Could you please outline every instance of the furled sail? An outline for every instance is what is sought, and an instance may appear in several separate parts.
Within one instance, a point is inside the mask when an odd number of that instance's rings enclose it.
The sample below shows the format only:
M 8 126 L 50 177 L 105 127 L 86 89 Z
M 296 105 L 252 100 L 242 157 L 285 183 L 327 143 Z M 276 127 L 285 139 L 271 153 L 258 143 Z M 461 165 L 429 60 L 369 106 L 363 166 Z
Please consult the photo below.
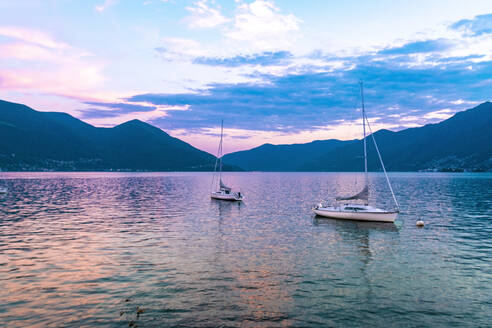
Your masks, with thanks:
M 221 178 L 219 182 L 220 186 L 220 189 L 223 190 L 227 191 L 231 191 L 231 188 L 227 186 L 223 183 L 222 179 Z
M 338 201 L 343 200 L 363 200 L 367 202 L 368 200 L 369 194 L 369 190 L 367 184 L 360 192 L 352 196 L 348 197 L 336 197 L 337 202 Z

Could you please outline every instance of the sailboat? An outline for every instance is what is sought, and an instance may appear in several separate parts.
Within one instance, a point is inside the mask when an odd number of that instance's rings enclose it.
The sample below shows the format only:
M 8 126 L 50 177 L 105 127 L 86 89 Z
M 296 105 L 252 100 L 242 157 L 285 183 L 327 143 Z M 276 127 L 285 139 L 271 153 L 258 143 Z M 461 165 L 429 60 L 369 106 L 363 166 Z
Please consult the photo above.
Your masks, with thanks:
M 337 219 L 341 219 L 365 221 L 390 222 L 394 222 L 399 212 L 399 205 L 396 199 L 376 142 L 365 113 L 363 87 L 363 83 L 360 81 L 360 87 L 362 102 L 363 135 L 364 155 L 365 179 L 365 184 L 362 190 L 355 195 L 344 197 L 336 197 L 333 205 L 329 205 L 319 204 L 313 208 L 314 213 L 319 216 Z M 366 135 L 366 122 L 370 132 L 388 185 L 392 195 L 395 205 L 395 209 L 390 211 L 382 209 L 369 205 L 369 190 L 368 181 L 367 158 Z
M 222 179 L 222 161 L 223 153 L 222 155 L 223 133 L 223 119 L 221 125 L 221 130 L 220 139 L 213 177 L 212 181 L 212 185 L 211 198 L 220 200 L 235 201 L 243 201 L 243 196 L 241 192 L 234 192 L 231 187 L 227 186 Z M 218 181 L 218 186 L 216 185 Z

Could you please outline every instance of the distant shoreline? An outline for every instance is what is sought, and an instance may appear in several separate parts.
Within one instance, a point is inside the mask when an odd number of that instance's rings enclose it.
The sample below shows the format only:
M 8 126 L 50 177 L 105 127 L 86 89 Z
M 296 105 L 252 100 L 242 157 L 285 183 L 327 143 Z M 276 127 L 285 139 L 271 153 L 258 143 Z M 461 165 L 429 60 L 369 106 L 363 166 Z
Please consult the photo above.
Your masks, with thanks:
M 0 171 L 0 180 L 2 173 L 214 173 L 214 171 L 153 171 L 131 170 L 121 170 L 117 171 L 113 170 L 95 171 L 84 171 L 78 170 L 80 171 Z M 224 171 L 230 173 L 362 173 L 364 172 L 356 171 Z M 389 173 L 455 173 L 492 173 L 492 171 L 386 171 Z M 381 171 L 369 171 L 369 173 L 384 173 Z

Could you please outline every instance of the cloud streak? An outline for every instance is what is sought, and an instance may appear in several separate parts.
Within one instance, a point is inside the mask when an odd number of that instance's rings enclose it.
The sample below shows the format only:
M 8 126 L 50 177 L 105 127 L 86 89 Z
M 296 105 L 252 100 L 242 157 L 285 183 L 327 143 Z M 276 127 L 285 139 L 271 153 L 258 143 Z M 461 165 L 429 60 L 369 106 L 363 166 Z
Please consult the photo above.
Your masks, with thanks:
M 47 48 L 58 49 L 63 49 L 69 47 L 65 43 L 57 41 L 48 34 L 41 31 L 19 27 L 13 26 L 0 26 L 0 35 L 6 37 L 10 38 L 24 41 L 32 44 L 36 44 Z
M 473 36 L 479 36 L 485 34 L 492 34 L 492 14 L 487 14 L 485 15 L 481 15 L 477 16 L 472 19 L 464 19 L 457 22 L 451 25 L 451 28 L 463 31 L 467 34 Z
M 141 113 L 158 112 L 165 113 L 161 116 L 166 116 L 165 111 L 176 111 L 189 110 L 187 105 L 180 106 L 168 105 L 157 105 L 146 102 L 127 102 L 129 101 L 110 102 L 87 101 L 83 103 L 92 107 L 80 110 L 83 118 L 95 119 L 102 118 L 117 117 L 123 114 L 135 114 L 137 115 Z
M 236 67 L 246 65 L 256 65 L 265 66 L 285 64 L 289 59 L 293 58 L 293 56 L 290 52 L 286 51 L 279 51 L 275 52 L 263 52 L 258 54 L 246 55 L 240 55 L 232 57 L 227 57 L 223 58 L 217 57 L 198 57 L 194 59 L 192 63 L 202 65 L 217 66 Z
M 404 44 L 403 46 L 390 48 L 381 51 L 378 53 L 385 55 L 403 55 L 410 54 L 423 53 L 440 52 L 451 48 L 454 45 L 449 40 L 443 39 L 436 39 L 438 40 L 433 40 L 417 41 Z

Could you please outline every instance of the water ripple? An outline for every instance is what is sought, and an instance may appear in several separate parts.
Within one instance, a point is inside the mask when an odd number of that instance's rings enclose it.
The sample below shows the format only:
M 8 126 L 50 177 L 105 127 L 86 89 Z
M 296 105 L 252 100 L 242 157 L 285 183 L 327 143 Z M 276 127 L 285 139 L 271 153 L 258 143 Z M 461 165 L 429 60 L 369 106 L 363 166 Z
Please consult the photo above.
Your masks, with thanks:
M 213 327 L 438 326 L 488 326 L 492 320 L 492 209 L 492 174 L 437 174 L 393 173 L 392 178 L 403 211 L 395 224 L 365 223 L 314 218 L 309 208 L 330 195 L 353 192 L 363 180 L 361 175 L 350 173 L 232 173 L 227 175 L 228 183 L 241 187 L 247 198 L 243 204 L 214 201 L 209 199 L 210 173 L 6 173 L 0 183 L 9 187 L 9 193 L 0 197 L 0 295 L 0 324 L 9 327 L 124 327 L 132 323 L 142 327 Z M 391 199 L 381 174 L 370 174 L 371 201 L 383 206 L 391 206 Z M 417 218 L 427 222 L 424 229 L 415 227 Z

